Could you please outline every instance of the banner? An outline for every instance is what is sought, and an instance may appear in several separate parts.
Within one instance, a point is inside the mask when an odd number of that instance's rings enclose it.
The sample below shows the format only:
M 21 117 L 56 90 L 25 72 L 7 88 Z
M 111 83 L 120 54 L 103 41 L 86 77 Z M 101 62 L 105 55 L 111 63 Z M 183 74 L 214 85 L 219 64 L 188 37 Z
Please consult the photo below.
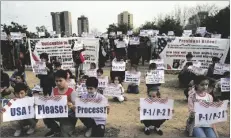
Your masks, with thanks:
M 203 69 L 195 66 L 189 66 L 187 69 L 191 72 L 198 76 L 199 75 L 206 75 L 207 73 L 207 69 Z
M 126 65 L 127 64 L 123 61 L 118 62 L 113 60 L 112 63 L 112 71 L 125 71 Z
M 193 61 L 202 63 L 201 64 L 201 68 L 205 68 L 207 69 L 212 62 L 212 57 L 217 57 L 221 58 L 220 63 L 224 63 L 225 60 L 228 52 L 229 46 L 229 39 L 218 39 L 212 38 L 192 37 L 161 37 L 157 36 L 158 41 L 157 39 L 156 47 L 158 51 L 160 54 L 161 59 L 164 59 L 165 67 L 166 69 L 171 70 L 181 70 L 183 67 L 184 62 L 186 62 L 186 55 L 190 52 L 192 53 L 193 57 Z
M 75 102 L 76 109 L 75 113 L 77 118 L 78 117 L 91 118 L 91 117 L 98 118 L 96 117 L 102 118 L 106 118 L 107 116 L 107 112 L 108 100 L 106 98 L 98 99 L 90 98 L 92 99 L 77 98 Z
M 230 92 L 230 78 L 221 78 L 221 92 Z
M 98 78 L 98 87 L 101 88 L 106 88 L 108 84 L 109 81 L 108 76 L 106 76 L 102 78 Z
M 63 96 L 51 96 L 47 97 L 43 96 L 35 97 L 35 109 L 36 119 L 49 118 L 59 118 L 68 117 L 67 97 L 66 95 L 65 95 L 61 95 Z
M 129 45 L 140 45 L 140 38 L 138 37 L 131 37 L 129 40 Z
M 2 111 L 3 113 L 3 122 L 13 121 L 17 120 L 21 120 L 34 118 L 35 114 L 34 107 L 34 97 L 24 97 L 26 98 L 16 99 L 11 99 L 10 102 L 9 100 L 5 106 L 4 105 Z
M 172 113 L 174 102 L 172 99 L 168 99 L 154 98 L 140 98 L 140 120 L 154 120 L 167 119 L 171 119 L 172 117 Z
M 165 83 L 164 70 L 154 70 L 146 73 L 146 79 L 145 77 L 146 84 L 156 84 Z
M 37 74 L 47 75 L 46 63 L 41 61 L 35 61 L 35 63 L 32 67 L 34 73 Z
M 125 82 L 127 83 L 131 83 L 139 85 L 140 83 L 141 72 L 132 73 L 128 71 L 126 71 L 125 74 Z
M 104 89 L 103 94 L 104 96 L 108 96 L 115 97 L 121 96 L 122 92 L 121 87 L 111 84 L 110 84 Z
M 150 63 L 148 64 L 155 63 L 157 67 L 157 70 L 164 70 L 165 69 L 164 64 L 164 59 L 153 59 L 155 60 L 150 60 Z
M 230 71 L 230 64 L 226 64 L 216 63 L 214 67 L 214 70 L 213 74 L 223 75 L 225 72 Z
M 218 102 L 198 102 L 194 103 L 195 119 L 195 126 L 208 125 L 217 124 L 215 123 L 227 121 L 227 112 L 228 100 L 224 100 L 226 101 Z

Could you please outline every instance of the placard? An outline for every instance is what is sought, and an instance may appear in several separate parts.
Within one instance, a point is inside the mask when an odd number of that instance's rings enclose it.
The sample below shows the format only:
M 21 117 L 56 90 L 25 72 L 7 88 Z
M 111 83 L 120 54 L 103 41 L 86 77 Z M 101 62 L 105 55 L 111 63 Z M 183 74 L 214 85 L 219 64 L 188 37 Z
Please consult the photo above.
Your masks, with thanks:
M 84 95 L 88 93 L 87 91 L 86 84 L 82 83 L 81 86 L 77 86 L 75 92 L 76 90 L 77 96 L 79 96 Z
M 97 77 L 97 70 L 95 69 L 90 69 L 86 71 L 86 75 L 88 75 L 90 77 Z
M 129 45 L 140 45 L 140 38 L 138 37 L 131 37 L 129 40 Z
M 196 33 L 200 33 L 203 37 L 205 35 L 206 31 L 206 27 L 198 27 L 196 31 Z
M 111 84 L 109 85 L 104 89 L 103 94 L 104 96 L 108 96 L 115 97 L 121 96 L 122 92 L 121 87 Z
M 75 113 L 77 118 L 78 117 L 91 118 L 91 117 L 98 118 L 96 117 L 103 118 L 107 118 L 107 112 L 108 100 L 106 98 L 98 99 L 91 98 L 90 100 L 90 98 L 86 99 L 82 98 L 77 98 L 75 102 L 76 109 Z
M 115 42 L 116 48 L 126 48 L 126 43 L 123 39 L 123 41 L 116 40 Z
M 36 74 L 47 75 L 46 63 L 41 61 L 35 61 L 35 63 L 32 67 L 34 73 Z
M 139 85 L 140 84 L 140 80 L 141 72 L 131 73 L 133 72 L 127 71 L 125 73 L 125 82 L 127 83 L 131 83 Z
M 147 72 L 145 80 L 146 82 L 146 84 L 156 84 L 165 83 L 164 70 L 152 70 L 154 71 Z
M 22 39 L 22 35 L 21 32 L 10 32 L 11 39 L 14 40 L 21 40 Z
M 35 97 L 35 109 L 36 119 L 49 118 L 61 118 L 68 117 L 67 97 L 66 95 L 65 95 L 61 95 L 63 96 L 48 96 L 50 97 L 41 96 Z
M 7 40 L 7 34 L 5 32 L 1 32 L 1 40 Z
M 126 65 L 127 64 L 123 61 L 118 62 L 113 60 L 112 63 L 112 71 L 125 71 Z
M 129 31 L 127 31 L 127 35 L 132 35 L 133 33 L 133 31 L 131 30 Z
M 226 101 L 216 102 L 198 102 L 194 103 L 195 119 L 195 126 L 207 125 L 211 125 L 216 123 L 221 122 L 227 121 L 227 112 L 228 100 L 224 100 Z
M 190 66 L 189 65 L 188 70 L 198 76 L 199 75 L 206 75 L 207 71 L 206 69 L 201 68 L 194 66 Z
M 38 32 L 39 37 L 45 36 L 45 32 Z
M 117 31 L 117 35 L 122 35 L 122 32 L 121 31 Z
M 221 38 L 221 34 L 213 34 L 212 33 L 211 38 Z
M 213 74 L 223 75 L 226 71 L 230 71 L 230 64 L 226 64 L 216 63 L 214 67 L 214 71 Z
M 221 92 L 230 92 L 230 78 L 221 78 Z
M 188 37 L 192 34 L 192 30 L 184 30 L 182 36 L 187 37 Z
M 101 88 L 106 88 L 108 84 L 108 79 L 109 81 L 108 76 L 106 76 L 102 78 L 98 78 L 98 87 Z
M 167 119 L 171 119 L 173 113 L 172 113 L 174 102 L 172 99 L 168 99 L 154 98 L 140 98 L 140 120 L 154 120 Z
M 34 118 L 35 113 L 34 108 L 34 97 L 24 97 L 26 98 L 16 99 L 12 99 L 9 101 L 7 103 L 3 108 L 2 111 L 3 118 L 3 122 L 13 121 L 18 120 L 22 120 Z
M 174 36 L 174 32 L 172 31 L 168 31 L 168 36 Z
M 115 36 L 117 34 L 114 32 L 110 32 L 110 36 Z
M 165 69 L 164 64 L 164 60 L 162 59 L 153 59 L 155 60 L 150 60 L 150 63 L 148 64 L 155 63 L 157 67 L 157 70 L 164 70 Z

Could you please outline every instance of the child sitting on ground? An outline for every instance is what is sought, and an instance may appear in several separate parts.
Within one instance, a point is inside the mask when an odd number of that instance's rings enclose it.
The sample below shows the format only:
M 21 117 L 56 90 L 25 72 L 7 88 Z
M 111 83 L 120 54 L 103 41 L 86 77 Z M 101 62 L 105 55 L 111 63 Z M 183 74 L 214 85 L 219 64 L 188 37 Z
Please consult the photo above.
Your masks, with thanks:
M 112 98 L 116 101 L 123 102 L 123 101 L 127 101 L 127 97 L 124 96 L 124 89 L 121 83 L 122 83 L 121 78 L 118 76 L 116 76 L 113 81 L 113 82 L 116 87 L 120 87 L 121 91 L 121 96 L 116 97 Z
M 100 79 L 108 79 L 107 76 L 103 76 L 103 70 L 101 68 L 97 70 L 97 78 L 100 84 Z M 102 94 L 103 94 L 104 89 L 106 88 L 104 87 L 100 87 L 99 85 L 98 90 L 98 92 Z M 107 85 L 106 83 L 105 87 Z
M 128 93 L 138 94 L 139 92 L 139 86 L 138 85 L 140 84 L 135 83 L 131 83 L 128 85 L 127 92 Z M 134 74 L 141 73 L 137 71 L 137 66 L 133 65 L 135 66 L 131 66 L 130 71 L 130 73 Z

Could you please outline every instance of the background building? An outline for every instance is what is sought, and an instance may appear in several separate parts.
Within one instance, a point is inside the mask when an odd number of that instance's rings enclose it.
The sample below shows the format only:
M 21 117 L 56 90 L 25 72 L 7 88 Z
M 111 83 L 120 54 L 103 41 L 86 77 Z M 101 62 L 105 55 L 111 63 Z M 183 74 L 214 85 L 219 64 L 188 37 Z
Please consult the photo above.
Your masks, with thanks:
M 118 24 L 126 24 L 130 26 L 131 27 L 133 27 L 133 14 L 128 13 L 128 11 L 125 11 L 121 13 L 118 15 Z
M 61 34 L 61 36 L 67 35 L 65 36 L 71 36 L 72 34 L 72 26 L 71 13 L 67 11 L 62 11 L 64 12 L 51 12 L 52 19 L 53 31 L 56 31 L 56 34 Z
M 78 18 L 77 22 L 78 30 L 78 35 L 82 35 L 83 32 L 89 33 L 89 25 L 88 18 L 83 15 L 82 16 Z

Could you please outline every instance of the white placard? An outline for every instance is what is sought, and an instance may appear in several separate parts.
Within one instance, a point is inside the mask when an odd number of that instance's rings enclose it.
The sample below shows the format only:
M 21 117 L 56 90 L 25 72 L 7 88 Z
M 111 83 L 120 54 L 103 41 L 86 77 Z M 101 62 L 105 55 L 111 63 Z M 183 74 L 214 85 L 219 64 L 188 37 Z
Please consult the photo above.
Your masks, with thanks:
M 165 69 L 164 64 L 164 60 L 162 59 L 153 59 L 155 60 L 150 60 L 150 63 L 148 64 L 155 63 L 157 67 L 157 70 L 164 70 Z
M 45 32 L 38 32 L 39 37 L 45 36 Z
M 123 41 L 115 40 L 116 49 L 117 48 L 126 48 L 126 43 L 123 39 Z
M 226 64 L 216 63 L 214 67 L 214 71 L 213 74 L 223 75 L 226 71 L 230 71 L 230 64 Z
M 148 84 L 156 84 L 165 83 L 164 70 L 152 70 L 154 71 L 147 72 L 147 74 L 145 75 L 147 75 L 145 79 L 147 85 Z
M 76 87 L 76 90 L 75 90 L 77 94 L 77 96 L 79 96 L 89 93 L 87 91 L 86 84 L 82 83 L 81 86 Z
M 107 116 L 107 112 L 108 100 L 105 98 L 100 99 L 102 100 L 94 99 L 89 99 L 77 98 L 75 102 L 76 109 L 75 113 L 77 118 L 78 117 L 92 117 L 96 118 L 97 117 L 102 118 L 106 118 Z
M 86 71 L 86 75 L 88 75 L 90 77 L 97 77 L 97 70 L 95 69 L 90 69 Z
M 221 122 L 227 121 L 227 109 L 228 101 L 226 100 L 222 102 L 212 102 L 208 103 L 204 102 L 198 102 L 194 103 L 195 119 L 195 126 L 199 126 L 198 127 L 205 125 L 211 125 L 216 123 Z
M 35 109 L 36 119 L 49 118 L 59 118 L 68 117 L 67 97 L 66 95 L 65 95 L 61 95 L 63 96 L 53 96 L 45 97 L 43 96 L 35 97 Z
M 84 45 L 82 40 L 78 39 L 76 40 L 75 41 L 75 45 L 74 43 L 73 51 L 78 51 L 82 49 L 83 49 L 83 47 Z
M 131 37 L 129 40 L 129 44 L 132 45 L 139 45 L 140 43 L 140 38 L 138 37 Z
M 174 36 L 174 32 L 172 31 L 168 31 L 168 36 Z
M 140 36 L 148 36 L 148 30 L 140 30 Z
M 196 75 L 206 75 L 206 71 L 208 70 L 194 66 L 190 66 L 189 65 L 188 70 Z
M 230 92 L 230 78 L 221 78 L 221 92 Z
M 122 32 L 121 31 L 117 31 L 117 35 L 122 35 Z
M 172 99 L 168 99 L 152 98 L 140 98 L 140 120 L 154 120 L 167 119 L 171 119 L 172 117 L 172 113 L 174 102 Z
M 21 32 L 10 32 L 11 39 L 14 40 L 18 40 L 22 39 L 22 35 Z
M 120 62 L 112 61 L 112 71 L 125 71 L 126 65 L 127 64 L 123 61 Z
M 34 107 L 34 97 L 24 97 L 26 98 L 16 99 L 17 100 L 12 99 L 4 106 L 2 111 L 3 113 L 3 122 L 13 121 L 17 120 L 21 120 L 34 118 L 35 114 Z
M 212 33 L 211 38 L 221 38 L 221 34 L 213 34 Z
M 198 27 L 196 31 L 196 33 L 200 33 L 203 37 L 205 35 L 206 31 L 206 27 Z
M 127 83 L 131 83 L 139 85 L 140 84 L 140 80 L 141 72 L 131 73 L 133 72 L 127 71 L 125 73 L 125 82 Z
M 187 37 L 188 37 L 192 34 L 192 30 L 184 30 L 182 36 Z
M 133 33 L 133 31 L 131 30 L 129 31 L 127 31 L 127 35 L 132 35 Z
M 1 40 L 7 40 L 7 34 L 5 32 L 1 32 Z
M 103 88 L 107 87 L 109 79 L 108 80 L 108 76 L 106 76 L 102 78 L 98 78 L 98 86 L 99 88 Z
M 121 87 L 111 84 L 110 84 L 104 89 L 103 94 L 104 96 L 108 96 L 115 97 L 121 96 L 122 92 L 122 91 Z
M 35 63 L 32 67 L 34 73 L 36 74 L 47 75 L 46 63 L 41 61 L 35 61 Z
M 114 32 L 110 32 L 110 36 L 115 36 L 117 34 Z

